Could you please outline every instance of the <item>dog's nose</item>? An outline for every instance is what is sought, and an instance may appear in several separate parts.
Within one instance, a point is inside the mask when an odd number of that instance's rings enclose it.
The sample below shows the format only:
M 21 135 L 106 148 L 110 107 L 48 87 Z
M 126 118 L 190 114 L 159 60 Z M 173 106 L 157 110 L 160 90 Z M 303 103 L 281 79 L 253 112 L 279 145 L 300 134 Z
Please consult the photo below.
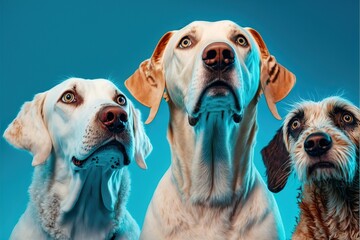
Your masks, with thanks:
M 304 147 L 306 152 L 311 156 L 320 156 L 326 152 L 331 148 L 332 144 L 332 139 L 330 135 L 326 133 L 322 132 L 317 132 L 309 135 L 306 139 L 304 143 Z
M 123 131 L 128 120 L 128 116 L 126 112 L 122 108 L 115 106 L 106 106 L 108 107 L 103 107 L 99 112 L 98 117 L 99 121 L 105 126 L 106 126 L 109 131 L 116 133 Z
M 234 61 L 234 56 L 235 56 L 234 52 L 232 48 L 229 44 L 222 42 L 216 42 L 208 45 L 204 50 L 202 55 L 202 59 L 205 65 L 206 66 L 212 70 L 217 71 L 223 71 L 227 69 L 233 65 Z

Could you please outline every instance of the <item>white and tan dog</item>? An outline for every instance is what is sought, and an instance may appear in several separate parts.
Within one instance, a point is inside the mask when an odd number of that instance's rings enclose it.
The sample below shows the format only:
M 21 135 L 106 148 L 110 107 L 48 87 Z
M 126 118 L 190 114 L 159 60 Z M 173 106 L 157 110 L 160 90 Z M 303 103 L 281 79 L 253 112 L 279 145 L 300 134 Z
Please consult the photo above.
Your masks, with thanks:
M 270 143 L 262 151 L 263 159 L 267 168 L 268 186 L 271 191 L 278 192 L 283 189 L 293 168 L 303 184 L 301 195 L 299 197 L 300 216 L 298 224 L 292 238 L 298 240 L 314 240 L 327 239 L 354 240 L 360 238 L 359 227 L 359 149 L 360 127 L 360 110 L 347 100 L 337 97 L 329 97 L 320 102 L 307 101 L 297 104 L 293 110 L 287 115 L 283 125 Z
M 285 237 L 282 223 L 275 200 L 266 187 L 253 162 L 253 151 L 257 132 L 256 107 L 262 91 L 273 114 L 278 117 L 275 104 L 287 95 L 295 81 L 295 76 L 277 63 L 274 57 L 270 55 L 261 37 L 255 30 L 241 27 L 230 21 L 198 22 L 192 23 L 180 30 L 166 33 L 159 42 L 151 58 L 143 62 L 135 73 L 126 82 L 126 86 L 138 101 L 151 108 L 147 123 L 151 122 L 157 111 L 165 90 L 170 112 L 170 120 L 168 128 L 168 139 L 172 153 L 172 164 L 158 185 L 148 209 L 140 239 L 281 239 Z
M 28 150 L 33 154 L 32 164 L 35 168 L 32 183 L 29 190 L 30 198 L 27 208 L 12 232 L 11 239 L 138 239 L 140 231 L 138 225 L 126 209 L 126 204 L 130 188 L 130 182 L 128 170 L 125 166 L 135 159 L 140 167 L 147 168 L 144 159 L 150 152 L 152 147 L 144 131 L 140 118 L 139 111 L 134 108 L 132 104 L 114 84 L 105 79 L 87 80 L 71 78 L 45 92 L 36 95 L 32 101 L 25 103 L 15 120 L 9 125 L 4 134 L 5 139 L 16 147 Z

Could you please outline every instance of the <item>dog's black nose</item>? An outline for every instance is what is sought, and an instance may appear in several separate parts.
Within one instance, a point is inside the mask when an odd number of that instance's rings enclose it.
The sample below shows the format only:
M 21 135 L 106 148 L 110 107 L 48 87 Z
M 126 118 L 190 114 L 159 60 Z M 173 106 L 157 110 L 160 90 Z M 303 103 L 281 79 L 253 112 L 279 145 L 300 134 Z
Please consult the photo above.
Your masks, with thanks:
M 205 65 L 205 66 L 214 71 L 222 71 L 226 70 L 233 65 L 234 61 L 234 55 L 235 57 L 234 51 L 230 45 L 226 43 L 222 42 L 216 42 L 208 45 L 204 50 L 202 55 L 202 59 Z
M 326 152 L 331 148 L 332 144 L 332 140 L 330 135 L 326 133 L 322 132 L 317 132 L 309 135 L 306 139 L 304 143 L 304 147 L 306 152 L 311 156 L 320 156 Z
M 103 107 L 99 112 L 98 117 L 99 121 L 110 131 L 116 133 L 123 131 L 128 120 L 128 116 L 126 112 L 126 111 L 119 107 L 115 106 L 106 106 L 108 107 Z

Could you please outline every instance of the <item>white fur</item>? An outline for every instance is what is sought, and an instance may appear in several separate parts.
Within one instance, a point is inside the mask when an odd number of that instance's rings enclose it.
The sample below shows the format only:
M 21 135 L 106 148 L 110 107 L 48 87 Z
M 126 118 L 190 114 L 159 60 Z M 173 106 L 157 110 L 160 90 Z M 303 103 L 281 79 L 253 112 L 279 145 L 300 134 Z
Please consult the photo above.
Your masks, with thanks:
M 130 160 L 136 160 L 140 167 L 147 168 L 144 159 L 151 150 L 151 145 L 144 131 L 138 111 L 134 109 L 131 102 L 127 101 L 127 105 L 121 106 L 115 102 L 116 96 L 122 93 L 110 81 L 102 79 L 90 80 L 71 78 L 54 87 L 48 91 L 36 95 L 33 101 L 25 103 L 17 117 L 9 126 L 3 135 L 13 146 L 29 150 L 34 156 L 33 163 L 35 167 L 32 183 L 29 190 L 30 198 L 27 208 L 12 232 L 11 239 L 107 239 L 113 237 L 117 239 L 138 239 L 139 233 L 139 227 L 126 208 L 126 204 L 130 188 L 130 180 L 128 171 L 124 164 L 124 153 L 115 148 L 111 148 L 96 152 L 101 147 L 110 141 L 115 140 L 123 145 Z M 129 118 L 124 130 L 119 133 L 112 133 L 99 123 L 98 116 L 98 111 L 106 106 L 121 107 L 128 114 Z M 76 92 L 77 98 L 77 103 L 67 104 L 61 101 L 62 95 L 69 90 Z M 72 157 L 83 160 L 89 158 L 81 169 L 72 163 Z M 91 161 L 93 157 L 99 161 Z M 114 161 L 119 161 L 117 166 Z

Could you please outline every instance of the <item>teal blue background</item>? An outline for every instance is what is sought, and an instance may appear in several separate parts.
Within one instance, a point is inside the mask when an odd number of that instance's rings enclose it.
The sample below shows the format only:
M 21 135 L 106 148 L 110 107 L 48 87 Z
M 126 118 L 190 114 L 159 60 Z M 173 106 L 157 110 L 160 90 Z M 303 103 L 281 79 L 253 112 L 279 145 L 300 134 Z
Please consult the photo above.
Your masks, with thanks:
M 34 0 L 0 0 L 0 132 L 2 133 L 15 116 L 24 102 L 32 99 L 34 94 L 47 90 L 70 76 L 89 78 L 110 78 L 127 93 L 122 82 L 135 71 L 141 61 L 150 56 L 157 42 L 165 32 L 180 28 L 194 20 L 205 20 L 212 21 L 226 19 L 232 20 L 243 26 L 253 27 L 260 32 L 272 54 L 276 56 L 277 60 L 297 75 L 297 84 L 289 96 L 277 106 L 283 117 L 289 108 L 289 104 L 304 99 L 319 100 L 330 95 L 341 94 L 358 105 L 359 93 L 359 0 L 334 1 L 322 0 L 285 1 L 249 0 L 216 0 L 198 1 L 194 0 L 172 1 L 116 1 Z M 28 199 L 27 189 L 30 183 L 33 170 L 31 166 L 31 155 L 24 151 L 17 150 L 0 139 L 0 239 L 7 239 L 17 221 L 25 209 Z M 157 183 L 170 164 L 170 152 L 166 137 L 168 118 L 167 104 L 163 101 L 156 119 L 150 125 L 146 125 L 146 130 L 155 148 L 147 160 L 148 170 L 141 170 L 134 163 L 130 167 L 132 178 L 132 188 L 128 208 L 141 227 L 147 206 Z M 259 152 L 267 144 L 282 123 L 271 117 L 263 98 L 258 107 L 259 129 L 255 151 L 255 163 L 261 174 L 265 177 L 265 170 Z M 288 239 L 293 231 L 298 209 L 296 203 L 297 189 L 300 185 L 293 174 L 283 191 L 275 195 L 280 209 Z M 149 110 L 139 105 L 128 95 L 143 112 L 144 120 Z

